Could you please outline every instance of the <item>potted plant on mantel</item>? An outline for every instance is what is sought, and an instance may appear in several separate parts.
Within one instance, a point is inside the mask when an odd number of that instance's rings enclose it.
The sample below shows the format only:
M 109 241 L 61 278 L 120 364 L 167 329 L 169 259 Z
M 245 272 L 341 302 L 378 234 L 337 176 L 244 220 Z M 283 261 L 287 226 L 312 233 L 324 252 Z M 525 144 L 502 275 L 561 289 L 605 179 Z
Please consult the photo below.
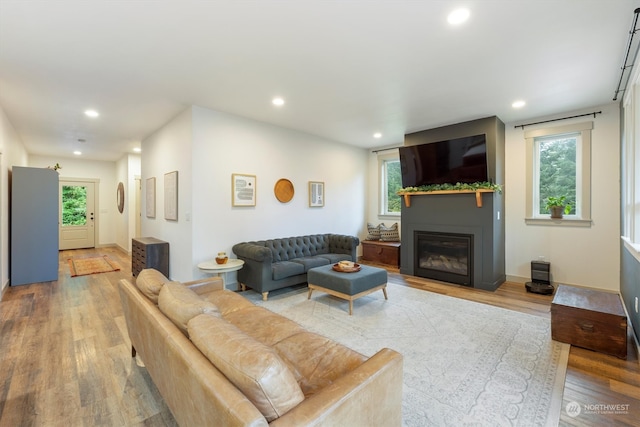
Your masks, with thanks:
M 571 205 L 566 203 L 565 204 L 566 196 L 554 197 L 549 196 L 547 199 L 545 206 L 550 213 L 551 218 L 556 219 L 563 219 L 563 214 L 569 214 L 571 210 Z

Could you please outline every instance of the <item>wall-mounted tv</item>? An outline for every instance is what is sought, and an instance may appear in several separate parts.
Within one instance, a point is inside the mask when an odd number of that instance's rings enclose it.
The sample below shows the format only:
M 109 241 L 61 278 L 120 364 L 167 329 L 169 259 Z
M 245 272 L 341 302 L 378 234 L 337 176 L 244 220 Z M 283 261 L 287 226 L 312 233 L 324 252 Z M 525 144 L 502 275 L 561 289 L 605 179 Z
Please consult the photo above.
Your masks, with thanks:
M 403 187 L 415 187 L 434 184 L 444 184 L 469 183 L 489 181 L 488 176 L 486 145 L 486 134 L 472 136 L 399 148 Z

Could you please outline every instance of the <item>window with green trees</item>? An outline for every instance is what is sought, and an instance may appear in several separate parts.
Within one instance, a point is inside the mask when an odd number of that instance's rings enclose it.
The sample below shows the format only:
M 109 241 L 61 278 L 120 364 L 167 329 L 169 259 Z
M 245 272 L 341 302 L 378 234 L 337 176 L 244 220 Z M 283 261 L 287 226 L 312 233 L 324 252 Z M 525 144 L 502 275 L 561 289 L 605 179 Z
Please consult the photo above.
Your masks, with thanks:
M 558 225 L 591 226 L 591 132 L 593 128 L 593 122 L 582 122 L 549 128 L 533 129 L 524 132 L 527 148 L 526 223 L 535 225 L 540 223 Z M 552 221 L 546 204 L 549 197 L 556 198 L 565 198 L 565 203 L 570 206 L 570 212 L 564 216 L 565 221 Z
M 87 197 L 87 188 L 82 186 L 62 186 L 62 226 L 86 225 Z
M 538 214 L 549 214 L 545 204 L 549 197 L 560 197 L 565 196 L 567 205 L 571 207 L 569 215 L 576 215 L 576 200 L 577 170 L 576 159 L 578 143 L 580 135 L 575 133 L 574 134 L 539 138 L 535 139 L 538 162 Z
M 401 197 L 396 194 L 402 187 L 401 171 L 399 158 L 397 154 L 390 156 L 385 156 L 380 158 L 381 170 L 381 183 L 380 187 L 381 191 L 381 215 L 399 215 L 401 211 Z

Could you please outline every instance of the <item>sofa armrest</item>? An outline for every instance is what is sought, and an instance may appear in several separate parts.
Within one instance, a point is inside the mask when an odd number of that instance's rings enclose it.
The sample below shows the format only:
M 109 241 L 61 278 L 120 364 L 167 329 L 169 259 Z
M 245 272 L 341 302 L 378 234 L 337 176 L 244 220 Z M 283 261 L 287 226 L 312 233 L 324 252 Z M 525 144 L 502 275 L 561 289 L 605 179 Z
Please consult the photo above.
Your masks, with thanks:
M 403 355 L 386 347 L 378 352 L 357 368 L 328 386 L 306 399 L 290 411 L 271 423 L 270 426 L 308 426 L 331 425 L 366 426 L 378 425 L 391 426 L 402 426 Z
M 245 242 L 243 243 L 238 243 L 232 247 L 233 252 L 240 258 L 244 260 L 252 260 L 260 262 L 265 262 L 272 263 L 272 254 L 270 249 L 264 246 L 249 242 Z
M 183 285 L 195 291 L 200 296 L 208 294 L 213 291 L 224 290 L 224 285 L 223 281 L 221 277 L 210 277 L 194 281 L 184 282 Z
M 329 252 L 334 253 L 338 253 L 347 254 L 351 256 L 353 262 L 357 261 L 357 248 L 360 242 L 358 237 L 346 235 L 330 234 L 329 237 Z

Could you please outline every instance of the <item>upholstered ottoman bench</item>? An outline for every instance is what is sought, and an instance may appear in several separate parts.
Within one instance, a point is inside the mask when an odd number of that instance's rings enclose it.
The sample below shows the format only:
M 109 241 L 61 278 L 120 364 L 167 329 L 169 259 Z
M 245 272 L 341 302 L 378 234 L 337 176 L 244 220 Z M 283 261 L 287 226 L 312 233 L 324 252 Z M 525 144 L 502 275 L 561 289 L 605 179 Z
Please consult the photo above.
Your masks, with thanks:
M 379 290 L 383 291 L 385 299 L 388 299 L 386 290 L 387 282 L 387 271 L 383 269 L 369 266 L 360 266 L 361 270 L 354 272 L 347 272 L 337 271 L 333 269 L 333 265 L 325 265 L 308 270 L 307 277 L 309 291 L 308 292 L 308 298 L 310 300 L 313 290 L 318 290 L 349 301 L 349 315 L 352 315 L 353 309 L 353 301 L 359 298 Z

